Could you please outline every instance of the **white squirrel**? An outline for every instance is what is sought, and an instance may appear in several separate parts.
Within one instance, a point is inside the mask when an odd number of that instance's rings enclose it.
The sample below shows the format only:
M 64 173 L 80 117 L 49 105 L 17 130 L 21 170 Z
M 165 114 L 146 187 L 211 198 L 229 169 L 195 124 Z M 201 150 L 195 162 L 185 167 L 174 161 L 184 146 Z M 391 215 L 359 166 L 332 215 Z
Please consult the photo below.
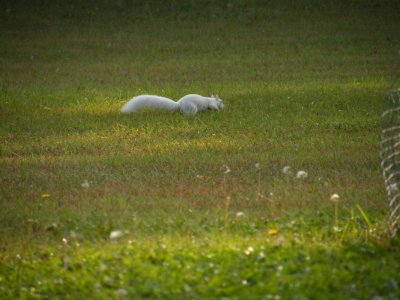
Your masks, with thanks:
M 168 98 L 159 96 L 151 95 L 143 95 L 137 96 L 133 98 L 122 107 L 121 112 L 124 113 L 130 113 L 135 111 L 143 107 L 147 107 L 164 109 L 169 110 L 180 110 L 184 115 L 188 116 L 193 115 L 199 112 L 211 109 L 212 110 L 219 110 L 224 107 L 223 100 L 217 96 L 205 97 L 200 95 L 194 94 L 189 94 L 184 96 L 177 101 L 172 100 Z

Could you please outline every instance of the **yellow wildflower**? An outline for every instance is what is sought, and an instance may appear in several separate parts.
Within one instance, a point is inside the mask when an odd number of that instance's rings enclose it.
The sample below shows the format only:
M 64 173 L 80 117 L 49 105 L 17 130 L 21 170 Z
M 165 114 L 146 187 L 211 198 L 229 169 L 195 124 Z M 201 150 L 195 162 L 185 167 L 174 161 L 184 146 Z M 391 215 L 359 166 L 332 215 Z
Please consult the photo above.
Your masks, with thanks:
M 277 235 L 279 233 L 277 229 L 271 229 L 268 231 L 268 235 L 273 236 Z

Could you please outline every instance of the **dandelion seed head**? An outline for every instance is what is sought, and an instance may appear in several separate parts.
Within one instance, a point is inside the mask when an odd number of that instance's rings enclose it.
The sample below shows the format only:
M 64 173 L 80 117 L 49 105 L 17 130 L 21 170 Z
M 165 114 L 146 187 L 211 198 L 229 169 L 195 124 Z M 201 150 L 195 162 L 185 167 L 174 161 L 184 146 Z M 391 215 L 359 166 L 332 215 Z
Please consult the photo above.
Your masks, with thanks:
M 330 201 L 334 202 L 338 202 L 340 198 L 341 197 L 337 194 L 335 193 L 331 195 L 330 200 Z
M 123 297 L 127 295 L 127 290 L 123 288 L 119 288 L 117 292 L 119 296 Z
M 110 235 L 110 239 L 114 240 L 118 239 L 123 236 L 123 232 L 120 230 L 115 230 L 111 232 Z
M 285 166 L 284 168 L 283 166 L 282 172 L 286 175 L 291 175 L 292 171 L 291 173 L 291 167 L 289 166 Z
M 89 188 L 90 187 L 90 183 L 86 178 L 83 183 L 82 182 L 81 187 L 85 188 Z
M 308 177 L 308 173 L 306 171 L 300 170 L 299 170 L 296 175 L 296 178 L 300 179 L 304 179 Z

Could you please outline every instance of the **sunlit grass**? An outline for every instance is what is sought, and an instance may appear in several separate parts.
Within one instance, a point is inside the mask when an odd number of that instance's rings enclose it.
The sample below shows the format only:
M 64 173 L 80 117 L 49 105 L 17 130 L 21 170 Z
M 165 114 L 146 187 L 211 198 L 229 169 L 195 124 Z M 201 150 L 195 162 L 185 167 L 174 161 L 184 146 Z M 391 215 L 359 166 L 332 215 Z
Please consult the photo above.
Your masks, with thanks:
M 163 14 L 159 18 L 147 9 L 140 16 L 120 11 L 118 7 L 100 2 L 93 13 L 84 6 L 55 5 L 35 12 L 17 5 L 1 11 L 0 66 L 0 298 L 123 298 L 195 299 L 199 298 L 262 299 L 381 299 L 397 299 L 399 294 L 398 239 L 390 240 L 386 233 L 387 205 L 379 166 L 378 147 L 381 104 L 392 79 L 399 26 L 395 6 L 369 3 L 363 6 L 327 3 L 323 4 L 271 2 L 269 7 L 233 1 L 228 6 L 215 2 L 207 19 L 195 14 L 196 3 L 188 1 L 191 6 L 180 10 L 166 4 L 155 10 Z M 218 92 L 225 103 L 225 109 L 185 118 L 180 113 L 146 109 L 127 116 L 118 113 L 123 104 L 137 94 L 157 94 L 176 99 L 188 93 L 210 94 Z M 331 200 L 333 194 L 341 195 L 337 202 Z M 291 172 L 282 172 L 289 165 Z

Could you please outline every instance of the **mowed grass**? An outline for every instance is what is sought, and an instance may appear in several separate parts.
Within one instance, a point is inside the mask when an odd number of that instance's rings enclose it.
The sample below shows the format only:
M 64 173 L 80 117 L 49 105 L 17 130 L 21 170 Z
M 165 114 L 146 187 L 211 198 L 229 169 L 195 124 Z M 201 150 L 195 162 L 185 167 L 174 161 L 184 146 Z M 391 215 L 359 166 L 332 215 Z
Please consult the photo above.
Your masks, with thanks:
M 45 6 L 2 5 L 0 24 L 0 298 L 36 298 L 107 299 L 111 298 L 192 299 L 200 298 L 255 299 L 396 299 L 400 296 L 399 238 L 390 239 L 386 233 L 388 212 L 378 153 L 380 109 L 398 68 L 398 5 L 392 2 L 340 3 L 277 3 L 212 2 L 160 5 L 153 1 L 139 7 L 101 3 L 92 6 L 60 4 Z M 123 104 L 135 95 L 149 93 L 177 99 L 188 93 L 210 94 L 218 92 L 225 103 L 224 111 L 203 113 L 187 119 L 178 113 L 146 109 L 127 116 L 118 113 Z M 308 178 L 295 178 L 299 169 L 308 172 Z M 335 192 L 341 196 L 337 204 L 329 200 Z M 281 172 L 286 165 L 291 167 L 291 175 Z

